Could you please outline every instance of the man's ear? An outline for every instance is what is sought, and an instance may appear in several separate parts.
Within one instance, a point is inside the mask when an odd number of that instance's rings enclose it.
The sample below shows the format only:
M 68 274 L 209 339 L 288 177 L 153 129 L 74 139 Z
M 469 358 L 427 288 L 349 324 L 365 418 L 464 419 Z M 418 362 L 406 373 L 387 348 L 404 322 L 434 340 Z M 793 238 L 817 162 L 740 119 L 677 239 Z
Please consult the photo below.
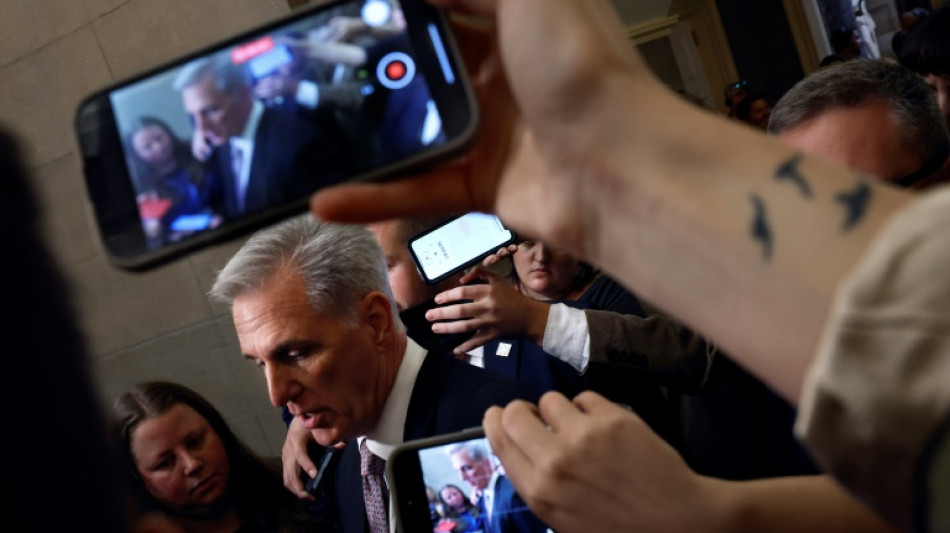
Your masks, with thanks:
M 367 294 L 363 299 L 360 305 L 360 323 L 367 325 L 373 330 L 373 342 L 378 346 L 389 346 L 395 331 L 394 324 L 394 319 L 391 302 L 386 295 L 378 291 L 374 291 Z

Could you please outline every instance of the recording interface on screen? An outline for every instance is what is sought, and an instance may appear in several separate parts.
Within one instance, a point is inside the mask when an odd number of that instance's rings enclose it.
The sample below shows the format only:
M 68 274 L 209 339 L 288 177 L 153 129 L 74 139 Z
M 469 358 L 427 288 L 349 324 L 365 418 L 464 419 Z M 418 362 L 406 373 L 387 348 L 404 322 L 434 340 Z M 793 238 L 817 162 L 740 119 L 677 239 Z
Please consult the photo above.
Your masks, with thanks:
M 354 0 L 320 11 L 285 26 L 113 91 L 109 94 L 149 247 L 156 248 L 218 226 L 229 219 L 262 210 L 274 203 L 289 199 L 446 142 L 440 112 L 420 71 L 398 0 Z M 434 25 L 428 33 L 447 79 L 453 76 Z
M 512 232 L 504 227 L 497 216 L 480 213 L 469 213 L 412 242 L 412 250 L 427 278 L 435 279 L 488 252 L 492 252 L 512 239 Z

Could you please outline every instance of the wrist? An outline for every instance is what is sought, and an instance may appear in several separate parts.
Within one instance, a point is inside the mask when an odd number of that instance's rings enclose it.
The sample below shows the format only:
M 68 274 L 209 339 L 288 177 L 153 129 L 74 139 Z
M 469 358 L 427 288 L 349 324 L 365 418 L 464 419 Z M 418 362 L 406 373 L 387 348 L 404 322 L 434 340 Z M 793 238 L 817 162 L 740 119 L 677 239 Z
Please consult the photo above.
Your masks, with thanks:
M 700 521 L 694 530 L 701 530 L 719 533 L 738 533 L 744 531 L 744 525 L 747 521 L 748 511 L 746 503 L 740 492 L 738 483 L 702 476 L 698 476 L 696 481 L 699 485 L 700 497 L 695 500 L 702 503 L 698 512 L 693 516 Z
M 527 316 L 526 336 L 530 341 L 539 346 L 543 345 L 544 338 L 549 316 L 550 304 L 543 302 L 534 300 L 530 300 Z

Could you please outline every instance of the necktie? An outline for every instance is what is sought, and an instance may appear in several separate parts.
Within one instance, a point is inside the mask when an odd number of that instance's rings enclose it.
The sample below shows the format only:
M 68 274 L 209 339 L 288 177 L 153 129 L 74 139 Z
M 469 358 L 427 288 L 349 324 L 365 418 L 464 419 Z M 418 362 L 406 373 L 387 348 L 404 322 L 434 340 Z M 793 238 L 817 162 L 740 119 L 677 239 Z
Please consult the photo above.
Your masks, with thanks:
M 385 461 L 371 452 L 368 447 L 365 438 L 360 446 L 362 485 L 367 516 L 371 533 L 389 533 L 388 515 L 388 490 L 386 489 L 384 477 Z

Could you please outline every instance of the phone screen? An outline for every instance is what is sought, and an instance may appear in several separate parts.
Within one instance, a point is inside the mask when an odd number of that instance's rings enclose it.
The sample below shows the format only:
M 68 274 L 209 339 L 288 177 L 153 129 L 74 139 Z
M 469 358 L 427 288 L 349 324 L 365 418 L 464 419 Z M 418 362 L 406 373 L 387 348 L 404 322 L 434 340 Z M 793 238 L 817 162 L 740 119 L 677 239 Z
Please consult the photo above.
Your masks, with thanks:
M 214 236 L 251 228 L 305 209 L 307 197 L 319 188 L 354 179 L 367 180 L 391 175 L 459 148 L 474 128 L 475 109 L 442 16 L 420 0 L 349 0 L 333 3 L 246 34 L 100 92 L 86 99 L 77 112 L 77 131 L 84 156 L 88 188 L 107 249 L 120 266 L 137 267 L 169 257 Z
M 472 212 L 453 219 L 409 241 L 410 251 L 426 283 L 434 283 L 475 262 L 514 240 L 515 234 L 503 225 L 497 216 L 482 213 Z
M 393 469 L 394 483 L 398 490 L 397 506 L 403 527 L 416 526 L 421 532 L 423 523 L 434 532 L 462 531 L 471 532 L 479 531 L 497 533 L 545 533 L 550 529 L 534 515 L 514 489 L 506 475 L 504 469 L 493 452 L 487 439 L 478 432 L 476 437 L 437 443 L 416 448 L 410 444 L 410 449 L 399 457 Z

